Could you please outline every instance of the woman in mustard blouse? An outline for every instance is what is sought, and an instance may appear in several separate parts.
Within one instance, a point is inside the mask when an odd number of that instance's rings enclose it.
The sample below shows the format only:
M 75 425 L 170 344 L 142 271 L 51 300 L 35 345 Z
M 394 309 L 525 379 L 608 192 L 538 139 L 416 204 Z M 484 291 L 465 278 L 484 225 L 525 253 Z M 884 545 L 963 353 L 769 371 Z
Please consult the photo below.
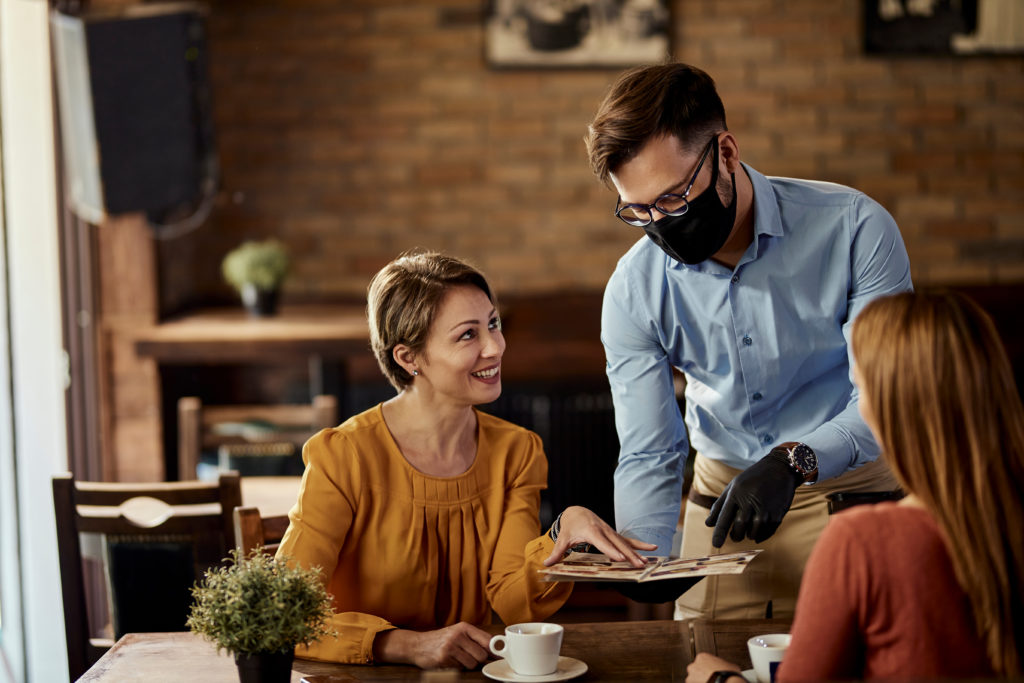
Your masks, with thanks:
M 539 524 L 540 491 L 546 486 L 547 462 L 537 434 L 476 410 L 474 406 L 494 401 L 501 393 L 501 361 L 505 345 L 492 291 L 479 271 L 458 260 L 435 253 L 404 255 L 383 268 L 370 283 L 367 308 L 372 347 L 382 371 L 399 392 L 395 397 L 309 439 L 303 451 L 306 468 L 298 500 L 289 514 L 291 523 L 278 552 L 305 566 L 321 566 L 337 613 L 331 625 L 340 635 L 296 651 L 302 657 L 348 663 L 399 662 L 427 668 L 454 666 L 472 668 L 487 660 L 490 634 L 480 628 L 490 622 L 492 608 L 505 623 L 544 620 L 567 600 L 572 584 L 541 582 L 537 569 L 558 559 L 574 543 L 589 542 L 610 556 L 643 565 L 635 549 L 654 550 L 653 546 L 621 537 L 590 510 L 576 506 L 565 509 L 549 532 L 541 536 Z

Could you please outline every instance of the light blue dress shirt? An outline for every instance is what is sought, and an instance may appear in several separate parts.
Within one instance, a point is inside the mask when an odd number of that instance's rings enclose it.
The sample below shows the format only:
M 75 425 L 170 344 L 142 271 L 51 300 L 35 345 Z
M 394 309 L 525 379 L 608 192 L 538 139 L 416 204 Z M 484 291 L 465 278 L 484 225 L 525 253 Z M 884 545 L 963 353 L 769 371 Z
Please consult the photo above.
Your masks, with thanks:
M 658 554 L 668 554 L 680 511 L 683 473 L 689 442 L 704 456 L 742 470 L 761 458 L 776 444 L 793 440 L 809 444 L 819 457 L 819 480 L 831 478 L 875 459 L 880 450 L 858 412 L 856 392 L 852 384 L 848 343 L 853 319 L 869 301 L 879 296 L 912 289 L 908 255 L 894 220 L 883 207 L 859 191 L 831 183 L 767 177 L 744 165 L 754 190 L 754 239 L 734 270 L 710 260 L 692 267 L 673 260 L 644 235 L 620 260 L 605 290 L 602 315 L 602 335 L 621 449 L 615 476 L 616 526 L 623 534 L 658 544 Z M 672 366 L 686 374 L 685 427 L 673 390 Z

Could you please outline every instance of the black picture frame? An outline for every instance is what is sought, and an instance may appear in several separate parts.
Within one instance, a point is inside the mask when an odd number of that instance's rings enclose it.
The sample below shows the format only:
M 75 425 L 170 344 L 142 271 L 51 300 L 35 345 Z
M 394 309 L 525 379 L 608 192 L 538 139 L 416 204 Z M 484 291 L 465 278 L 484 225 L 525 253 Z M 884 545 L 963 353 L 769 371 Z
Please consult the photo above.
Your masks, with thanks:
M 489 0 L 485 20 L 485 47 L 487 64 L 495 68 L 520 67 L 619 67 L 663 61 L 671 55 L 669 36 L 669 9 L 667 0 Z
M 1019 0 L 863 0 L 864 34 L 864 49 L 866 54 L 885 55 L 983 55 L 1024 53 L 1024 4 Z

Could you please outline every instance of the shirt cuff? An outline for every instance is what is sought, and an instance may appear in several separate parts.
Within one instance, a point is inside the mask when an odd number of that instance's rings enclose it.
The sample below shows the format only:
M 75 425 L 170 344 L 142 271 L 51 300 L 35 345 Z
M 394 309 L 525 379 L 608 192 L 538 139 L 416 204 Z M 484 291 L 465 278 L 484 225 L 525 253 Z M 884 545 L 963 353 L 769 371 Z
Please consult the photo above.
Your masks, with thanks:
M 855 446 L 850 440 L 831 425 L 825 424 L 801 441 L 813 449 L 818 460 L 818 475 L 816 483 L 839 476 L 847 471 L 852 465 Z
M 636 527 L 628 527 L 617 532 L 624 537 L 657 545 L 656 549 L 652 551 L 643 551 L 643 555 L 648 555 L 666 557 L 671 554 L 675 529 L 670 529 L 663 527 L 655 527 L 651 526 L 645 527 L 638 526 Z
M 346 664 L 372 664 L 374 639 L 378 633 L 396 628 L 393 624 L 382 618 L 367 614 L 357 613 L 336 614 L 327 626 L 337 632 L 337 637 L 325 636 L 307 646 L 298 646 L 294 652 L 297 657 L 319 661 L 336 662 Z

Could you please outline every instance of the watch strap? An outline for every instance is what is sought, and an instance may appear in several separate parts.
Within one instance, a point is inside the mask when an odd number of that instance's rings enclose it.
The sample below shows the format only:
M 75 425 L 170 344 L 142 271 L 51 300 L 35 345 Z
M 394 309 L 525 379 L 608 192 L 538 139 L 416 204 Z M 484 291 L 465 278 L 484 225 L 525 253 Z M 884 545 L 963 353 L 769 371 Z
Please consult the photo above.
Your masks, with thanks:
M 784 444 L 776 447 L 769 452 L 767 457 L 771 458 L 785 466 L 792 475 L 794 479 L 794 486 L 798 486 L 804 483 L 804 474 L 794 468 L 790 461 L 788 451 Z
M 548 535 L 553 542 L 557 542 L 557 538 L 560 530 L 560 525 L 561 513 L 554 519 L 554 520 L 550 528 L 549 527 Z
M 813 483 L 817 480 L 818 470 L 816 455 L 811 447 L 801 442 L 787 442 L 774 447 L 771 452 L 780 454 L 799 479 L 798 483 L 807 484 Z M 801 466 L 801 462 L 809 455 L 814 465 L 810 467 Z
M 566 554 L 573 552 L 590 553 L 594 552 L 594 548 L 590 543 L 582 542 L 571 546 L 566 550 Z M 557 542 L 557 539 L 560 532 L 560 521 L 562 513 L 560 513 L 555 519 L 549 529 L 547 534 L 553 542 Z

